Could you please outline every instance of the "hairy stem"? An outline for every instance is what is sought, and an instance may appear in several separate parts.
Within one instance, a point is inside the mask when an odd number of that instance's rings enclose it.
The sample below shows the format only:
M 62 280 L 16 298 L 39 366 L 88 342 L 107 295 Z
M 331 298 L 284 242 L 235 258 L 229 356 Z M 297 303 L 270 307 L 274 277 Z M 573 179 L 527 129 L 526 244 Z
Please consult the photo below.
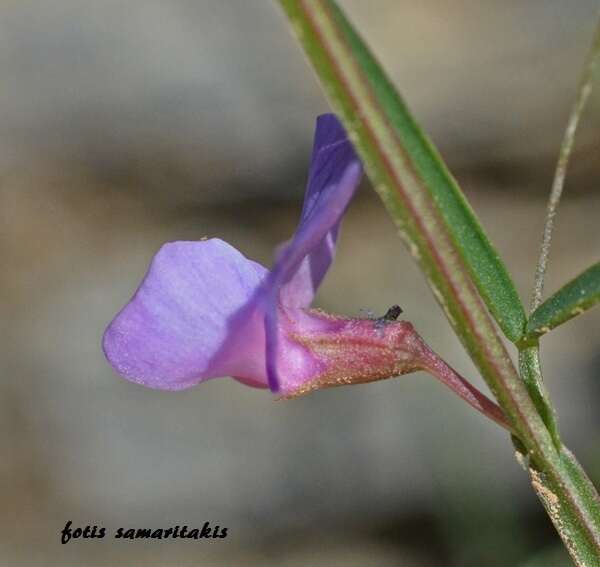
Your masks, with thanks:
M 600 55 L 600 19 L 597 24 L 592 44 L 585 62 L 577 90 L 577 96 L 570 114 L 559 152 L 559 156 L 554 176 L 552 187 L 547 206 L 545 222 L 530 303 L 530 311 L 533 312 L 542 302 L 544 282 L 547 268 L 556 213 L 563 191 L 568 164 L 572 151 L 577 128 L 584 109 L 592 91 L 592 85 L 594 70 Z
M 573 148 L 576 131 L 581 117 L 592 90 L 592 84 L 594 69 L 600 54 L 600 19 L 596 26 L 594 37 L 586 59 L 578 86 L 576 98 L 571 111 L 561 145 L 546 211 L 546 215 L 530 303 L 530 313 L 534 312 L 542 302 L 545 277 L 548 263 L 555 218 L 564 187 L 568 164 Z M 519 344 L 519 359 L 520 373 L 537 408 L 552 437 L 556 446 L 560 451 L 561 445 L 555 412 L 544 384 L 539 357 L 539 343 L 537 339 L 532 344 L 530 340 L 523 341 L 526 344 Z

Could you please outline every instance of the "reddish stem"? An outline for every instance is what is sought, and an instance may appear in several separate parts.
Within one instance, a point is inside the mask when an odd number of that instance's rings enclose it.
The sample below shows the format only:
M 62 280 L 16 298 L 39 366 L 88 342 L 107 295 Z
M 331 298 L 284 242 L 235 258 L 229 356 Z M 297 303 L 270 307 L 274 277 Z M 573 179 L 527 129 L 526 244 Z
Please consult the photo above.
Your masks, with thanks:
M 430 354 L 426 370 L 448 387 L 455 393 L 475 409 L 498 424 L 512 434 L 513 430 L 509 423 L 503 410 L 489 398 L 459 374 L 434 352 L 430 350 Z

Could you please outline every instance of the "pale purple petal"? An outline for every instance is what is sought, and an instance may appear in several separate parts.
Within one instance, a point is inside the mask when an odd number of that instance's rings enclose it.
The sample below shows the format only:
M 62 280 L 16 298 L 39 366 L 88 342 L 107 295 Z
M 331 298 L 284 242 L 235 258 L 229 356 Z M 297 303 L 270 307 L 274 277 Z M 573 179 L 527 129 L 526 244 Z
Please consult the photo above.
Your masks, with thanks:
M 175 390 L 186 388 L 206 379 L 226 374 L 246 366 L 256 366 L 264 372 L 265 363 L 264 346 L 264 330 L 261 319 L 252 316 L 246 321 L 244 348 L 238 349 L 237 356 L 227 359 L 227 368 L 215 363 L 215 358 L 232 338 L 231 319 L 249 302 L 267 275 L 267 269 L 248 259 L 222 240 L 212 239 L 198 242 L 175 242 L 164 245 L 154 258 L 147 274 L 133 298 L 116 317 L 105 332 L 103 345 L 106 356 L 118 373 L 130 380 L 153 388 Z

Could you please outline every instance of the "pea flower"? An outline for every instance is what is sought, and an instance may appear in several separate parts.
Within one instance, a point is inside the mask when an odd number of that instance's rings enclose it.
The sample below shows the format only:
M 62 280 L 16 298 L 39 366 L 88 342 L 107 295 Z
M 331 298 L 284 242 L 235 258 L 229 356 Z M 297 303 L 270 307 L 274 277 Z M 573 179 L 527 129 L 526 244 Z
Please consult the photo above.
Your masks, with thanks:
M 212 378 L 230 376 L 248 385 L 268 388 L 283 397 L 291 397 L 319 388 L 372 381 L 426 369 L 447 384 L 469 403 L 499 422 L 504 420 L 501 410 L 446 365 L 424 342 L 409 322 L 348 318 L 309 308 L 316 292 L 333 260 L 341 220 L 361 180 L 362 167 L 342 126 L 333 114 L 318 117 L 305 197 L 298 227 L 291 240 L 279 247 L 273 267 L 269 270 L 244 256 L 229 244 L 215 238 L 194 242 L 173 242 L 164 245 L 155 256 L 144 279 L 133 297 L 107 328 L 103 342 L 105 355 L 116 371 L 126 379 L 153 388 L 168 390 L 185 389 Z

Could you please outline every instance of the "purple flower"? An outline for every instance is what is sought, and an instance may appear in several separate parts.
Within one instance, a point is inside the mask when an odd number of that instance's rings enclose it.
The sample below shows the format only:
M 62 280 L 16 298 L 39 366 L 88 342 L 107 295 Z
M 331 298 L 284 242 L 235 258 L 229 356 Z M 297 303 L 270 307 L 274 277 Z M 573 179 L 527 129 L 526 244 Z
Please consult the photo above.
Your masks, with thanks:
M 231 376 L 248 385 L 266 387 L 284 396 L 294 396 L 317 388 L 376 380 L 426 368 L 476 407 L 486 403 L 430 350 L 408 322 L 345 318 L 309 308 L 314 296 L 333 260 L 340 222 L 362 176 L 361 165 L 343 128 L 333 114 L 318 117 L 304 204 L 298 227 L 292 239 L 279 248 L 274 265 L 270 271 L 219 239 L 165 244 L 154 257 L 148 272 L 134 296 L 111 323 L 105 333 L 103 345 L 106 356 L 117 372 L 127 379 L 154 388 L 172 390 L 184 389 L 214 377 Z
M 186 388 L 210 378 L 229 375 L 254 386 L 270 385 L 272 390 L 286 394 L 302 387 L 322 373 L 323 365 L 303 342 L 311 334 L 335 331 L 343 322 L 324 315 L 306 311 L 333 259 L 340 221 L 359 183 L 362 173 L 360 164 L 342 126 L 334 115 L 324 115 L 318 118 L 306 197 L 298 229 L 290 242 L 281 247 L 271 271 L 248 259 L 219 238 L 195 242 L 175 242 L 164 245 L 156 255 L 145 278 L 134 296 L 108 327 L 103 344 L 106 356 L 117 371 L 127 379 L 155 388 L 174 390 Z

